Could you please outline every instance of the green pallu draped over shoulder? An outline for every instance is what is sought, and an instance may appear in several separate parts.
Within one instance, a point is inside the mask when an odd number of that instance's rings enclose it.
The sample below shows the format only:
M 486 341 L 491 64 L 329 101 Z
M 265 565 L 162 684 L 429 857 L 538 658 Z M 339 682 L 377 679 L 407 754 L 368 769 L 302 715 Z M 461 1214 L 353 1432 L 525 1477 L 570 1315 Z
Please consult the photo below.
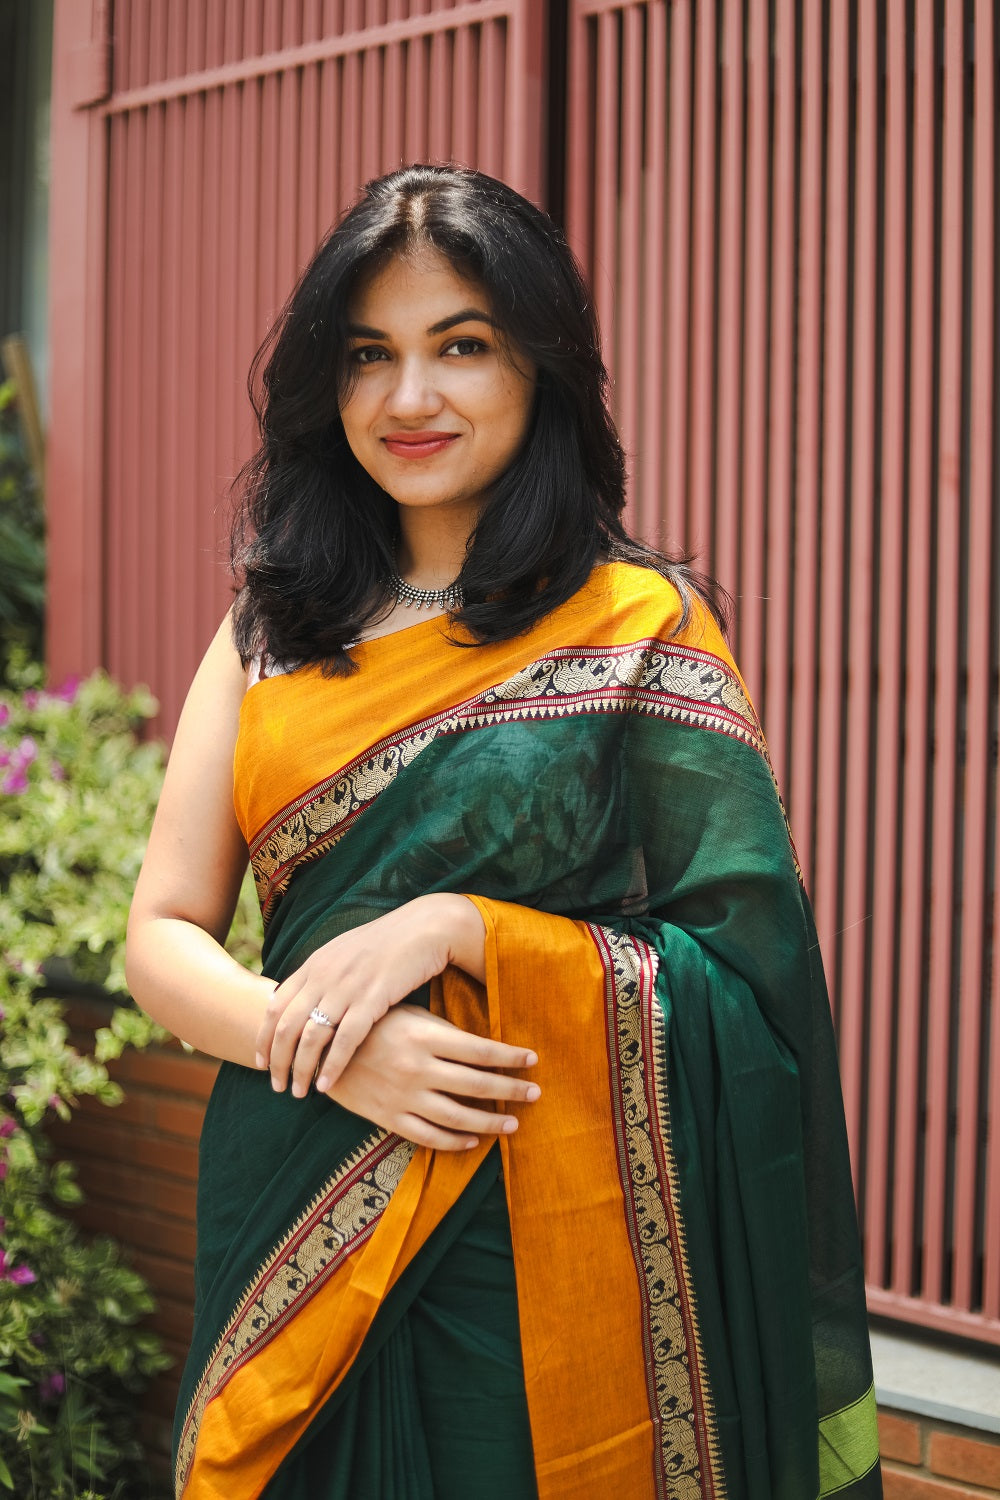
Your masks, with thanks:
M 428 891 L 464 892 L 479 904 L 488 931 L 485 990 L 450 969 L 422 1000 L 456 1024 L 535 1048 L 542 1096 L 503 1145 L 503 1212 L 496 1147 L 455 1155 L 418 1149 L 321 1098 L 272 1094 L 265 1077 L 225 1064 L 208 1110 L 202 1144 L 196 1327 L 175 1428 L 178 1495 L 451 1500 L 461 1494 L 757 1500 L 873 1499 L 881 1494 L 864 1292 L 832 1026 L 812 920 L 757 721 L 716 626 L 699 606 L 681 631 L 677 595 L 657 574 L 617 563 L 597 570 L 585 588 L 526 637 L 477 650 L 457 650 L 438 619 L 355 649 L 359 672 L 344 680 L 309 668 L 258 683 L 246 697 L 236 763 L 237 811 L 246 832 L 267 924 L 265 972 L 282 978 L 327 940 Z

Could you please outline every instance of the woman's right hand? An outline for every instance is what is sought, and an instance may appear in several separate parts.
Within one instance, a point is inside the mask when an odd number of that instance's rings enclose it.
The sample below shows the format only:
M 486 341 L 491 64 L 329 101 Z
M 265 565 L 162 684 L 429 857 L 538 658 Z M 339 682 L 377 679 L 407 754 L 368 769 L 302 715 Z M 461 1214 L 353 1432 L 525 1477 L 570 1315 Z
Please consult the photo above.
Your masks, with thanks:
M 517 1116 L 491 1108 L 491 1102 L 532 1103 L 540 1096 L 538 1085 L 500 1070 L 530 1068 L 538 1061 L 534 1052 L 462 1031 L 444 1019 L 418 1007 L 403 1003 L 392 1008 L 374 1025 L 328 1093 L 337 1103 L 416 1144 L 440 1150 L 458 1151 L 475 1147 L 481 1136 L 506 1134 L 517 1129 Z

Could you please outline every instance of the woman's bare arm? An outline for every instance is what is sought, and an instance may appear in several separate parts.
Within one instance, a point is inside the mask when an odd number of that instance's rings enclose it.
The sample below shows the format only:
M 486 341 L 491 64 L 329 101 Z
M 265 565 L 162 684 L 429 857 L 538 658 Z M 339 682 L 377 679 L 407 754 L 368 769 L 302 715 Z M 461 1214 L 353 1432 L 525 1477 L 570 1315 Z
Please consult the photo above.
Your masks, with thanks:
M 247 862 L 247 849 L 233 811 L 233 757 L 246 675 L 233 644 L 228 616 L 213 640 L 194 679 L 179 722 L 153 827 L 130 913 L 126 952 L 126 972 L 130 988 L 138 1003 L 167 1028 L 211 1056 L 253 1066 L 256 1037 L 275 983 L 245 970 L 223 948 Z
M 246 676 L 232 642 L 228 617 L 219 629 L 195 677 L 179 723 L 152 832 L 129 919 L 126 959 L 127 980 L 137 1001 L 164 1026 L 210 1056 L 254 1067 L 260 1036 L 269 1034 L 285 1009 L 274 1005 L 275 982 L 247 971 L 223 948 L 247 862 L 247 849 L 233 810 L 233 758 Z M 368 1042 L 328 1092 L 348 1107 L 424 1145 L 457 1150 L 471 1143 L 468 1131 L 492 1134 L 514 1127 L 514 1117 L 495 1113 L 491 1102 L 531 1100 L 536 1092 L 527 1080 L 509 1077 L 499 1070 L 533 1066 L 534 1055 L 527 1050 L 468 1035 L 427 1015 L 413 1014 L 369 1033 Z M 474 905 L 460 897 L 419 897 L 425 908 L 431 902 L 434 922 L 414 925 L 444 944 L 442 963 L 452 961 L 481 978 L 483 959 L 482 921 Z M 313 954 L 295 995 L 324 969 L 323 960 Z M 293 1046 L 283 1071 L 272 1061 L 273 1081 L 283 1088 L 295 1050 Z M 483 1109 L 458 1104 L 449 1089 L 487 1102 Z

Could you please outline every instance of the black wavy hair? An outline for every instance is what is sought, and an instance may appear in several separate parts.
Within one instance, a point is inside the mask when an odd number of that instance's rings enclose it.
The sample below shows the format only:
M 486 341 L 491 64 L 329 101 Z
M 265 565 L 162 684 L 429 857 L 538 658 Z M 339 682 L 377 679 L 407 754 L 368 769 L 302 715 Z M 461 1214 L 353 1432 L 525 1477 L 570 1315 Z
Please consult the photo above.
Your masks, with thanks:
M 245 663 L 260 653 L 289 666 L 320 662 L 329 673 L 352 668 L 345 648 L 390 609 L 394 597 L 388 583 L 399 532 L 396 504 L 355 459 L 344 434 L 338 407 L 352 383 L 346 311 L 358 282 L 397 255 L 430 245 L 484 289 L 502 337 L 537 367 L 537 388 L 528 434 L 521 451 L 495 485 L 471 536 L 459 578 L 465 603 L 451 614 L 476 644 L 512 638 L 578 591 L 600 558 L 635 562 L 659 571 L 679 588 L 687 616 L 694 576 L 685 565 L 630 537 L 624 528 L 625 470 L 621 445 L 607 406 L 608 379 L 589 291 L 562 234 L 548 216 L 504 183 L 469 168 L 413 165 L 373 181 L 321 245 L 253 361 L 248 382 L 262 442 L 237 479 L 231 557 L 238 588 L 233 615 L 234 641 Z

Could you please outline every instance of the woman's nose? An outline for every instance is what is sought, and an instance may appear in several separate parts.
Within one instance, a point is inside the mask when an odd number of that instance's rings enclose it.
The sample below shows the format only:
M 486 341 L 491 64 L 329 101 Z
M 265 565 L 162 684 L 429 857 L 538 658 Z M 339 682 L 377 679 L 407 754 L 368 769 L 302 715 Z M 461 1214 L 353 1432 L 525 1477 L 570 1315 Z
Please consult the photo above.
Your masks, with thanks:
M 386 398 L 386 409 L 392 415 L 411 419 L 431 415 L 441 410 L 443 400 L 433 381 L 425 361 L 401 359 L 396 365 L 392 384 Z

